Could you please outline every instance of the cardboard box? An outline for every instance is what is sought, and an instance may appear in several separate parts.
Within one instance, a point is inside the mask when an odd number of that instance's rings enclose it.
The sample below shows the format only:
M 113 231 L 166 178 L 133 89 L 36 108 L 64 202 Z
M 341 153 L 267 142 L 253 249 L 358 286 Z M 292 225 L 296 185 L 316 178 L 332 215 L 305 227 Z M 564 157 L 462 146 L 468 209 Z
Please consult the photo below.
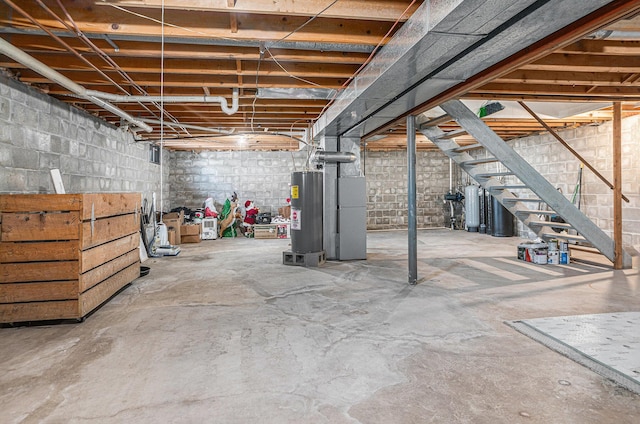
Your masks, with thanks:
M 291 214 L 291 206 L 289 205 L 285 206 L 278 209 L 278 214 L 284 217 L 285 218 L 289 219 Z
M 284 239 L 290 238 L 290 224 L 288 223 L 277 223 L 277 238 Z
M 173 230 L 175 233 L 174 240 L 173 242 L 170 235 L 169 238 L 169 244 L 174 245 L 180 244 L 181 240 L 181 226 L 184 221 L 184 211 L 180 211 L 179 213 L 174 212 L 172 213 L 168 213 L 163 215 L 163 222 L 166 226 L 169 233 Z
M 255 224 L 253 229 L 254 233 L 254 239 L 277 239 L 277 228 L 276 224 Z
M 176 212 L 167 213 L 163 215 L 163 221 L 166 222 L 166 220 L 178 220 L 181 225 L 184 221 L 184 211 L 183 211 L 178 212 L 180 213 Z
M 183 244 L 190 243 L 200 243 L 201 241 L 201 239 L 199 235 L 183 235 L 181 239 L 181 241 Z
M 180 230 L 181 238 L 184 238 L 184 236 L 198 236 L 199 238 L 201 231 L 201 225 L 199 224 L 188 224 L 186 225 L 181 225 Z
M 179 239 L 177 239 L 176 234 L 176 230 L 174 229 L 168 229 L 168 240 L 170 245 L 174 245 L 179 244 Z

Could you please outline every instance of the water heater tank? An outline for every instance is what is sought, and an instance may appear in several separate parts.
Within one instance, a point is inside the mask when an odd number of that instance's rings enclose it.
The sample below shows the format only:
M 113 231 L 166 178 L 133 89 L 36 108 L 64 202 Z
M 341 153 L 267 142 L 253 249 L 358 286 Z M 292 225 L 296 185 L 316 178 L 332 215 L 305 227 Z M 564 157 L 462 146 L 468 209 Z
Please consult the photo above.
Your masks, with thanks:
M 321 252 L 323 249 L 323 173 L 314 171 L 292 172 L 291 183 L 291 250 L 296 253 L 304 253 Z
M 479 201 L 479 194 L 478 186 L 474 185 L 470 185 L 465 188 L 465 222 L 467 231 L 472 232 L 477 232 L 480 224 Z

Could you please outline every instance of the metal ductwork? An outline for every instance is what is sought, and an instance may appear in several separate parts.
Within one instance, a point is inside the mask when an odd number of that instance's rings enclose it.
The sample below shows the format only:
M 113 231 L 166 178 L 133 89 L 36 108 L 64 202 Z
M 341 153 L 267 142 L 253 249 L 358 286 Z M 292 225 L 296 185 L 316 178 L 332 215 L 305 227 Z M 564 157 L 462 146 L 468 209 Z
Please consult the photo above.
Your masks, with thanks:
M 586 39 L 605 40 L 605 39 L 609 40 L 632 41 L 636 41 L 640 40 L 640 31 L 619 31 L 605 30 L 601 30 L 593 33 L 586 37 Z
M 314 124 L 313 133 L 316 139 L 323 137 L 360 137 L 370 134 L 431 102 L 437 102 L 450 90 L 469 81 L 492 66 L 529 47 L 536 42 L 573 24 L 587 15 L 606 7 L 620 13 L 633 8 L 637 1 L 629 0 L 614 1 L 610 0 L 498 0 L 494 1 L 452 0 L 448 1 L 425 1 L 372 60 L 337 97 L 333 103 Z
M 312 161 L 318 163 L 350 163 L 355 162 L 357 158 L 355 154 L 351 152 L 334 152 L 318 150 L 313 155 Z
M 140 128 L 147 132 L 152 132 L 152 127 L 137 119 L 126 112 L 107 102 L 89 94 L 85 88 L 69 79 L 6 41 L 0 38 L 0 52 L 47 78 L 53 82 L 62 86 L 76 95 L 87 100 L 127 121 L 135 126 Z

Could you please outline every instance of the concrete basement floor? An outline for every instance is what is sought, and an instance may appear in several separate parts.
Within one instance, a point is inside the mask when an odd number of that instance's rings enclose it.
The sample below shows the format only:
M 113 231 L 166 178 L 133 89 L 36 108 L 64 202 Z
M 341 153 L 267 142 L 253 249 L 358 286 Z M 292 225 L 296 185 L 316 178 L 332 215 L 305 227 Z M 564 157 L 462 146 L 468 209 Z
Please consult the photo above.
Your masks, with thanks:
M 407 285 L 406 232 L 371 232 L 368 236 L 368 261 L 334 262 L 312 269 L 282 265 L 282 252 L 288 248 L 289 240 L 221 239 L 183 246 L 180 256 L 148 260 L 152 273 L 136 281 L 82 323 L 0 329 L 0 422 L 5 423 L 544 423 L 637 423 L 640 416 L 640 397 L 504 325 L 504 320 L 640 310 L 640 279 L 637 269 L 620 271 L 589 265 L 552 266 L 528 264 L 515 260 L 518 238 L 500 238 L 449 230 L 419 231 L 419 276 L 425 280 L 413 287 Z

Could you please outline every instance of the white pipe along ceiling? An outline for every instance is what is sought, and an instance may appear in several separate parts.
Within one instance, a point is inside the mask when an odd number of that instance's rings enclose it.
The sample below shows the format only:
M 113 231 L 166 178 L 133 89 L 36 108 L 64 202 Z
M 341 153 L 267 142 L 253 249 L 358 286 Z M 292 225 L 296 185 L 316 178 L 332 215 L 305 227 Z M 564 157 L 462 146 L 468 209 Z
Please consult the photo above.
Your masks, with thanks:
M 190 103 L 219 103 L 223 112 L 229 115 L 236 113 L 239 107 L 239 96 L 238 89 L 233 89 L 232 100 L 233 105 L 229 106 L 226 98 L 219 96 L 138 96 L 116 95 L 88 89 L 78 84 L 1 38 L 0 39 L 0 53 L 4 54 L 45 77 L 71 91 L 74 95 L 87 100 L 120 117 L 131 124 L 147 132 L 151 132 L 153 128 L 141 120 L 137 119 L 108 101 L 120 103 L 135 102 L 139 103 L 143 102 Z
M 612 0 L 565 0 L 561 1 L 543 0 L 450 0 L 424 2 L 383 49 L 338 97 L 333 105 L 317 120 L 313 131 L 314 137 L 331 136 L 362 137 L 395 120 L 420 105 L 433 100 L 446 91 L 533 44 L 608 4 Z

